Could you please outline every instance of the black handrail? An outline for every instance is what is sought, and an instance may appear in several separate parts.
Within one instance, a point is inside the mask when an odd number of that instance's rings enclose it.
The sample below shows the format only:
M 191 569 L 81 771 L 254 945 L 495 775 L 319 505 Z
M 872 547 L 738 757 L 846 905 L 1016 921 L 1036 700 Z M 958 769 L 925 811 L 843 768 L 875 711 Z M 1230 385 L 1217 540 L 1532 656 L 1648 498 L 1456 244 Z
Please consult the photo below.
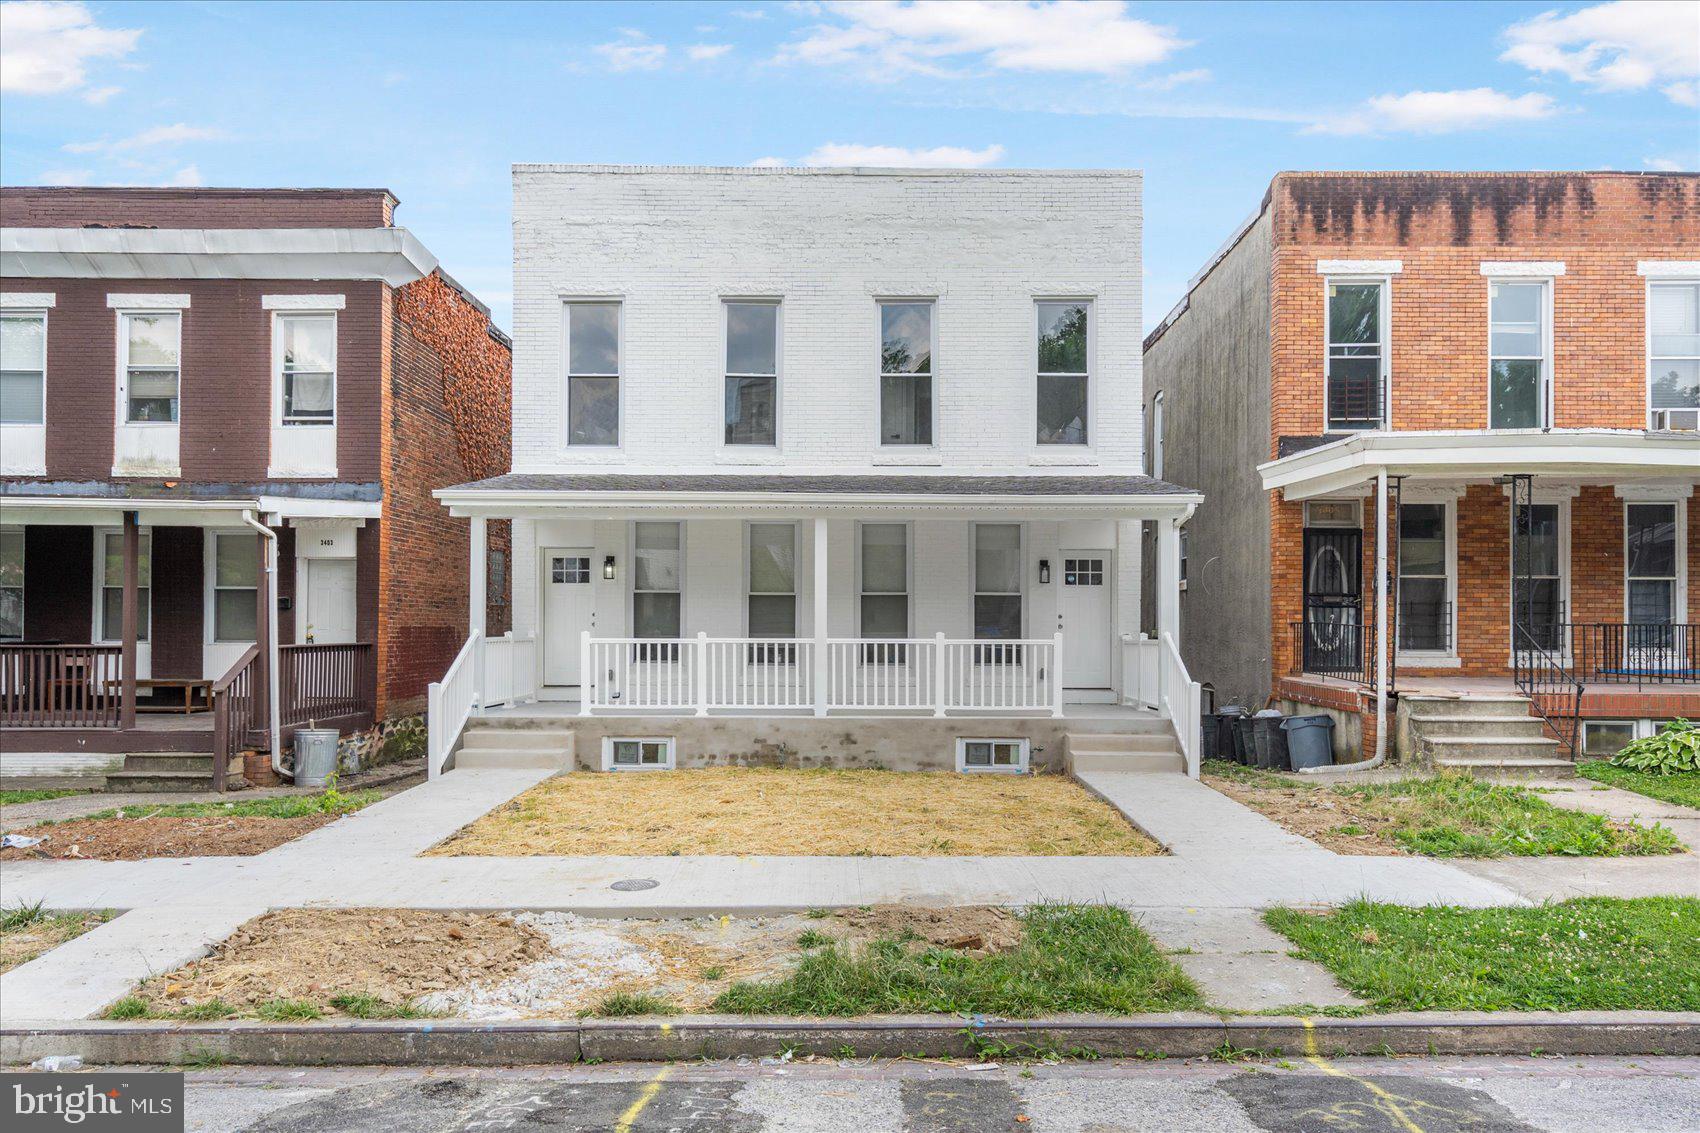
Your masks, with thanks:
M 1571 759 L 1576 758 L 1583 684 L 1564 663 L 1558 652 L 1544 646 L 1521 624 L 1514 627 L 1513 676 L 1516 685 L 1557 736 Z

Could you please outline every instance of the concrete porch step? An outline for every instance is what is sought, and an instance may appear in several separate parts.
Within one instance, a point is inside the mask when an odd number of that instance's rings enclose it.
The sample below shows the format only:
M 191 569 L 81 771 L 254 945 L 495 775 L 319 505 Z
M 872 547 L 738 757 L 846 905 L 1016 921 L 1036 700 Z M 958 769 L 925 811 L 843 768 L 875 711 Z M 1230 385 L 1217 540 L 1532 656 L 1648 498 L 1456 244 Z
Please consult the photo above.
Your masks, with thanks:
M 455 755 L 454 764 L 455 769 L 513 770 L 518 769 L 549 769 L 563 772 L 572 770 L 573 758 L 569 751 L 530 749 L 508 750 L 464 748 Z
M 139 793 L 209 791 L 214 789 L 213 777 L 210 767 L 205 772 L 161 770 L 122 770 L 106 773 L 105 791 L 109 793 L 135 792 Z
M 1539 717 L 1524 714 L 1520 715 L 1494 716 L 1478 715 L 1412 717 L 1413 724 L 1425 739 L 1466 738 L 1479 735 L 1544 737 L 1544 723 Z
M 469 727 L 463 737 L 463 749 L 560 751 L 570 749 L 573 744 L 573 733 L 565 730 L 491 728 L 480 724 Z
M 1541 737 L 1491 735 L 1465 737 L 1431 737 L 1425 741 L 1436 763 L 1450 758 L 1557 758 L 1561 745 L 1557 740 Z
M 1105 752 L 1069 750 L 1065 757 L 1069 773 L 1098 772 L 1164 772 L 1183 773 L 1185 769 L 1184 758 L 1176 751 Z
M 1571 761 L 1556 756 L 1548 757 L 1508 755 L 1455 755 L 1435 758 L 1434 764 L 1437 769 L 1463 771 L 1479 776 L 1499 776 L 1515 778 L 1559 779 L 1575 777 L 1575 766 Z
M 1478 716 L 1496 717 L 1529 715 L 1532 705 L 1527 697 L 1513 694 L 1432 695 L 1400 693 L 1400 701 L 1407 706 L 1411 718 Z
M 160 752 L 156 753 L 127 753 L 122 766 L 123 771 L 151 772 L 155 773 L 177 771 L 197 772 L 210 776 L 213 764 L 213 756 L 209 753 Z
M 1172 734 L 1164 733 L 1079 733 L 1072 730 L 1065 734 L 1068 745 L 1076 750 L 1088 750 L 1106 752 L 1170 751 L 1175 749 L 1175 740 Z

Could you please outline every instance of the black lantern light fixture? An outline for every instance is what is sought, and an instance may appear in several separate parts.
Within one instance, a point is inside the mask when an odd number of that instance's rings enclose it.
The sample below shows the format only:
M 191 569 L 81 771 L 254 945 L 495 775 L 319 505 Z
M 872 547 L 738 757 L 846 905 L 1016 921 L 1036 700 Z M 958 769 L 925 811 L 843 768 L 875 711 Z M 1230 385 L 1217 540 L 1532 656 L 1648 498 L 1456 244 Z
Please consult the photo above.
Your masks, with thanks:
M 605 580 L 611 580 L 615 579 L 616 561 L 615 556 L 611 554 L 604 557 L 602 573 Z
M 1049 584 L 1051 580 L 1051 567 L 1048 559 L 1041 559 L 1039 562 L 1039 582 L 1042 584 Z

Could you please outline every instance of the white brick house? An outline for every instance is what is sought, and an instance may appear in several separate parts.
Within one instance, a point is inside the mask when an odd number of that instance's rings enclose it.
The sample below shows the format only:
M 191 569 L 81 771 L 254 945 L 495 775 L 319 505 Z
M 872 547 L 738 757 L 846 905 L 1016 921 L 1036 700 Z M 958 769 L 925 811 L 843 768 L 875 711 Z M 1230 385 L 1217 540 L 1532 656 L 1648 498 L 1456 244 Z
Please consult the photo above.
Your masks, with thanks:
M 1178 530 L 1199 497 L 1141 475 L 1141 175 L 1135 171 L 915 171 L 518 165 L 514 173 L 515 323 L 513 473 L 437 493 L 456 514 L 471 516 L 478 558 L 487 519 L 513 519 L 514 636 L 479 645 L 481 625 L 439 694 L 478 707 L 534 699 L 585 719 L 654 721 L 718 715 L 968 719 L 1020 737 L 1015 721 L 1066 716 L 1070 705 L 1154 702 L 1162 652 L 1154 627 L 1139 626 L 1140 521 L 1159 522 L 1167 592 L 1179 588 Z M 440 758 L 454 740 L 440 728 Z

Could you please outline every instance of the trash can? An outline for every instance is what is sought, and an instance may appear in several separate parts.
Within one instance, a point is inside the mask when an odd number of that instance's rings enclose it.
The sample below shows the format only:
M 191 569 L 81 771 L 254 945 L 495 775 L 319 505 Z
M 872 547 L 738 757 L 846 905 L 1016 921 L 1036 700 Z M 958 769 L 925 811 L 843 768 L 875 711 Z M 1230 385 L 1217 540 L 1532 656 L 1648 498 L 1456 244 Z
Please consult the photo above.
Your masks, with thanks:
M 1285 731 L 1292 769 L 1297 769 L 1333 765 L 1332 736 L 1334 721 L 1327 714 L 1288 717 L 1279 726 Z
M 1235 758 L 1237 762 L 1251 766 L 1256 766 L 1256 758 L 1253 717 L 1241 716 L 1235 719 L 1234 724 Z
M 1255 747 L 1258 767 L 1266 769 L 1284 771 L 1290 769 L 1287 738 L 1281 727 L 1284 718 L 1279 710 L 1267 709 L 1255 714 L 1253 718 Z
M 1226 706 L 1215 713 L 1217 723 L 1214 748 L 1206 743 L 1203 750 L 1209 755 L 1221 760 L 1234 761 L 1236 757 L 1234 738 L 1235 720 L 1244 715 L 1246 710 L 1237 706 Z
M 294 735 L 295 769 L 295 785 L 307 787 L 325 787 L 338 769 L 338 752 L 339 732 L 334 729 L 307 728 L 298 730 Z
M 1218 720 L 1216 714 L 1209 712 L 1202 712 L 1200 723 L 1200 749 L 1203 754 L 1203 758 L 1210 758 L 1216 752 Z

